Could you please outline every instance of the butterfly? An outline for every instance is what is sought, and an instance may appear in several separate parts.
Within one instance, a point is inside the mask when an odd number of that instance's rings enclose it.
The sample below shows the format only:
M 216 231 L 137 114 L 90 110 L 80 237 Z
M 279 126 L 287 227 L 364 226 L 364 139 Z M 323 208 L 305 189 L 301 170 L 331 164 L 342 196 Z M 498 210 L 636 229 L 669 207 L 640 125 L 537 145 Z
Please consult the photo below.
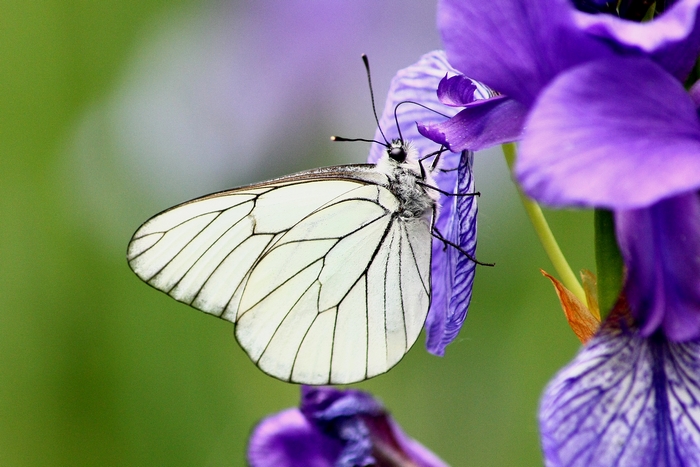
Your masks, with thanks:
M 385 152 L 377 164 L 344 165 L 310 170 L 198 198 L 166 210 L 147 220 L 134 234 L 128 246 L 127 257 L 130 268 L 146 283 L 197 309 L 235 323 L 234 336 L 253 362 L 266 373 L 284 381 L 307 384 L 345 384 L 361 381 L 388 371 L 407 353 L 421 332 L 430 304 L 431 242 L 437 195 L 431 177 L 434 164 L 427 171 L 408 142 L 397 140 L 387 144 Z

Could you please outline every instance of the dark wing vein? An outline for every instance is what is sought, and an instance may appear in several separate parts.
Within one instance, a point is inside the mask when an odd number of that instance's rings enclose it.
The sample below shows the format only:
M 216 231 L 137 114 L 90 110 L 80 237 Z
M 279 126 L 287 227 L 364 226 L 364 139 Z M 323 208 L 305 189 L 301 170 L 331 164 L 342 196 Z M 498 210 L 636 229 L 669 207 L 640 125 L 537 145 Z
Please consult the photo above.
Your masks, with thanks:
M 166 293 L 170 293 L 182 280 L 203 257 L 209 252 L 220 239 L 234 228 L 240 224 L 251 212 L 243 216 L 230 226 L 218 236 L 215 240 L 211 242 L 198 258 L 194 261 L 192 263 L 182 275 Z M 245 240 L 244 241 L 235 246 L 213 270 L 204 281 L 199 289 L 200 291 L 207 282 L 211 277 L 213 273 L 233 251 L 235 251 Z M 192 239 L 193 240 L 200 235 L 209 227 L 210 224 Z M 176 258 L 174 256 L 173 260 Z M 250 238 L 251 236 L 246 238 Z
M 416 256 L 414 248 L 411 242 L 411 239 L 409 235 L 407 235 L 408 244 L 411 256 L 413 260 L 416 267 L 416 270 L 420 279 L 424 289 L 430 297 L 430 290 L 429 283 L 427 286 L 425 283 L 423 277 L 421 273 L 421 269 Z M 432 251 L 432 246 L 429 246 L 431 249 Z M 429 266 L 430 268 L 430 263 Z
M 281 287 L 296 277 L 301 273 L 320 260 L 325 259 L 325 255 L 318 258 L 314 258 L 311 262 L 302 266 L 297 272 L 293 274 L 271 290 L 259 300 L 251 305 L 247 310 L 240 314 L 239 318 L 247 313 L 275 292 Z M 243 291 L 242 295 L 245 294 L 245 290 L 246 284 Z M 251 271 L 256 268 L 254 265 L 251 269 Z M 318 281 L 318 275 L 316 279 Z
M 408 338 L 408 334 L 406 326 L 405 311 L 404 301 L 403 296 L 403 287 L 402 289 L 403 280 L 402 276 L 403 262 L 402 255 L 403 257 L 403 241 L 402 237 L 406 229 L 402 229 L 399 233 L 399 246 L 398 259 L 399 257 L 398 265 L 398 275 L 399 297 L 401 305 L 401 314 L 403 323 L 404 335 L 405 339 L 404 344 L 405 342 L 404 355 L 407 350 Z M 402 228 L 405 226 L 401 225 Z
M 364 270 L 359 274 L 357 278 L 348 289 L 335 306 L 339 306 L 362 277 L 367 274 L 368 271 L 380 249 L 388 233 L 391 229 L 395 220 L 396 215 L 392 215 L 394 219 L 390 220 L 383 234 L 374 251 L 370 257 Z M 353 233 L 357 232 L 363 228 L 368 226 L 377 221 L 385 217 L 385 215 L 377 218 L 349 234 L 344 237 L 339 237 L 339 240 L 347 237 Z M 317 307 L 321 312 L 326 310 L 320 310 L 320 292 L 317 302 Z M 324 261 L 326 255 L 332 251 L 333 247 L 331 247 L 324 257 Z M 330 307 L 329 309 L 334 307 Z
M 256 365 L 264 355 L 271 342 L 273 341 L 277 333 L 284 322 L 289 315 L 299 302 L 313 286 L 317 281 L 313 281 L 304 291 L 299 297 L 286 312 L 280 321 L 278 325 L 267 343 L 260 354 L 260 357 L 255 361 Z M 311 328 L 316 319 L 315 317 L 306 331 Z M 300 342 L 297 352 L 301 346 Z M 290 374 L 290 380 L 291 378 L 291 372 Z
M 387 256 L 384 272 L 384 302 L 383 300 L 384 307 L 384 323 L 385 345 L 385 362 L 389 363 L 389 344 L 388 337 L 387 316 L 388 312 L 387 307 L 387 296 L 388 290 L 387 283 L 387 279 L 389 267 L 389 263 L 391 256 L 392 247 L 396 237 L 394 232 L 393 233 Z
M 231 293 L 226 303 L 223 307 L 221 313 L 217 316 L 221 317 L 225 312 L 228 308 L 235 292 L 240 287 L 242 283 L 248 279 L 254 268 L 256 264 L 255 261 L 242 277 L 241 281 L 235 287 L 231 289 Z M 242 242 L 228 253 L 226 256 L 219 264 L 211 273 L 192 301 L 192 304 L 196 300 L 204 287 L 218 269 L 225 261 L 225 260 L 246 242 Z M 270 239 L 263 249 L 269 248 L 268 247 L 274 238 L 270 238 Z M 257 234 L 254 234 L 247 238 L 251 238 Z
M 196 239 L 205 230 L 223 213 L 220 210 L 217 215 L 198 232 L 182 246 L 178 252 L 147 280 L 148 283 L 161 273 L 174 259 L 178 257 L 180 253 Z M 163 236 L 144 252 L 152 249 L 156 245 L 170 232 L 179 226 L 183 225 L 186 222 L 184 222 L 169 230 L 165 232 Z M 195 216 L 185 221 L 188 222 L 202 216 Z M 167 293 L 170 291 L 163 291 Z M 210 212 L 206 214 L 212 214 Z

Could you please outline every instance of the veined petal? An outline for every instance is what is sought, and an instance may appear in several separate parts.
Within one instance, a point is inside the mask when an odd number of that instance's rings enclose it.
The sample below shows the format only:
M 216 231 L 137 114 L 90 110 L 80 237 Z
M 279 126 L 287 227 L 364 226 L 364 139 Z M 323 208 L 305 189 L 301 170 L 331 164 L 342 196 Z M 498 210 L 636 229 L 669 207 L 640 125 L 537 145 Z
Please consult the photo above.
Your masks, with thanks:
M 678 343 L 668 342 L 660 333 L 646 339 L 627 331 L 605 329 L 590 341 L 569 365 L 559 372 L 546 388 L 540 405 L 539 418 L 546 467 L 675 467 L 700 465 L 700 340 Z
M 454 339 L 464 320 L 470 300 L 474 269 L 474 264 L 451 247 L 445 248 L 441 241 L 434 238 L 432 248 L 431 303 L 426 324 L 428 352 L 443 356 L 445 346 Z M 390 139 L 399 137 L 393 111 L 399 103 L 408 100 L 419 102 L 448 116 L 456 115 L 458 109 L 441 103 L 435 91 L 443 77 L 457 72 L 450 67 L 443 51 L 435 51 L 425 55 L 415 64 L 398 72 L 392 81 L 384 110 L 380 118 L 380 125 L 386 137 Z M 476 198 L 447 196 L 440 194 L 438 202 L 440 207 L 434 225 L 449 241 L 459 245 L 473 256 L 476 246 Z M 470 193 L 474 191 L 474 184 L 471 172 L 471 158 L 464 159 L 460 153 L 445 152 L 441 156 L 440 170 L 434 172 L 434 180 L 440 189 L 449 193 Z M 439 149 L 438 145 L 419 134 L 415 122 L 434 123 L 445 121 L 445 117 L 415 105 L 404 104 L 399 107 L 397 114 L 403 138 L 410 141 L 422 156 Z M 473 96 L 479 100 L 489 96 L 490 90 L 479 83 L 473 82 L 476 89 Z M 378 160 L 385 148 L 373 143 L 369 158 L 370 163 Z M 452 296 L 454 289 L 453 285 L 462 280 L 459 293 Z M 374 139 L 381 141 L 382 135 L 377 131 Z
M 595 61 L 563 73 L 543 92 L 529 116 L 516 165 L 516 176 L 526 193 L 540 202 L 555 206 L 588 206 L 627 209 L 648 206 L 660 199 L 700 188 L 700 122 L 692 101 L 679 82 L 651 61 L 637 58 L 616 58 Z
M 419 123 L 418 130 L 422 135 L 438 143 L 443 144 L 453 152 L 465 150 L 477 151 L 496 145 L 520 140 L 526 115 L 526 108 L 512 99 L 500 95 L 490 98 L 476 101 L 469 104 L 455 116 L 444 122 L 427 125 Z
M 440 0 L 438 4 L 438 25 L 449 60 L 453 67 L 471 78 L 475 79 L 529 107 L 543 87 L 560 72 L 581 62 L 611 55 L 612 51 L 598 39 L 580 30 L 573 22 L 574 7 L 569 0 L 541 0 L 530 2 L 519 0 L 464 1 L 459 0 Z
M 433 240 L 433 251 L 431 293 L 431 306 L 426 322 L 426 347 L 429 352 L 440 356 L 444 355 L 446 346 L 456 338 L 466 318 L 471 299 L 476 263 L 451 246 L 446 247 L 440 240 Z M 447 207 L 443 206 L 439 216 L 441 234 L 452 243 L 459 245 L 465 252 L 474 257 L 476 253 L 477 239 L 477 197 L 459 197 L 451 200 Z M 456 183 L 452 191 L 456 193 L 475 193 L 475 184 L 472 170 L 473 164 L 473 153 L 463 152 L 457 171 Z
M 612 15 L 574 12 L 574 20 L 578 27 L 590 34 L 608 41 L 613 48 L 624 49 L 631 54 L 640 52 L 648 56 L 670 73 L 682 81 L 687 76 L 700 52 L 700 18 L 698 11 L 700 0 L 679 0 L 668 10 L 654 20 L 642 23 L 621 19 Z
M 700 338 L 700 196 L 696 191 L 685 194 L 664 200 L 648 208 L 615 212 L 615 218 L 618 243 L 627 268 L 625 291 L 633 313 L 640 324 L 642 335 L 650 335 L 661 327 L 665 336 L 673 342 Z

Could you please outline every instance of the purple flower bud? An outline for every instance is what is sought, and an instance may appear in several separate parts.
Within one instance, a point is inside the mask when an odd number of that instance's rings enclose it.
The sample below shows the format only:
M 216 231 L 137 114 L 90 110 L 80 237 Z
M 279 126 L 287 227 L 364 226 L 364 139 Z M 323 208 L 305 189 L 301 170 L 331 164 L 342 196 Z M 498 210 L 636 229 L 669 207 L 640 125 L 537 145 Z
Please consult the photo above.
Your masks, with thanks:
M 286 410 L 265 419 L 254 429 L 249 442 L 248 459 L 251 467 L 361 467 L 365 466 L 388 467 L 448 467 L 443 461 L 417 442 L 407 437 L 379 403 L 367 393 L 355 390 L 340 390 L 329 387 L 312 387 L 302 386 L 301 408 Z

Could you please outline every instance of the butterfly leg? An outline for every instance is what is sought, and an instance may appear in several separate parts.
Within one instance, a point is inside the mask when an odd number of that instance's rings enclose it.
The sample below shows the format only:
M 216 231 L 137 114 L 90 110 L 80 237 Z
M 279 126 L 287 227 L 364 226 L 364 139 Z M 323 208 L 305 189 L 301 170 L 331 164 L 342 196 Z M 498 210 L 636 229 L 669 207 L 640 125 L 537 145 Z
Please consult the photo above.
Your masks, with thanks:
M 417 184 L 424 187 L 438 192 L 446 196 L 453 196 L 457 197 L 468 196 L 480 196 L 480 192 L 466 193 L 453 193 L 442 190 L 440 188 L 418 181 L 417 180 Z
M 454 248 L 469 259 L 479 265 L 492 267 L 495 266 L 495 263 L 487 263 L 481 262 L 474 257 L 463 249 L 458 245 L 446 239 L 440 232 L 437 228 L 433 226 L 432 231 L 432 235 L 443 243 L 445 247 L 450 246 Z
M 447 149 L 447 148 L 441 145 L 439 150 L 430 153 L 423 157 L 418 160 L 421 171 L 421 178 L 424 179 L 426 178 L 426 171 L 423 162 L 428 159 L 435 156 L 435 157 L 428 170 L 431 174 L 434 171 L 439 161 L 440 157 Z

